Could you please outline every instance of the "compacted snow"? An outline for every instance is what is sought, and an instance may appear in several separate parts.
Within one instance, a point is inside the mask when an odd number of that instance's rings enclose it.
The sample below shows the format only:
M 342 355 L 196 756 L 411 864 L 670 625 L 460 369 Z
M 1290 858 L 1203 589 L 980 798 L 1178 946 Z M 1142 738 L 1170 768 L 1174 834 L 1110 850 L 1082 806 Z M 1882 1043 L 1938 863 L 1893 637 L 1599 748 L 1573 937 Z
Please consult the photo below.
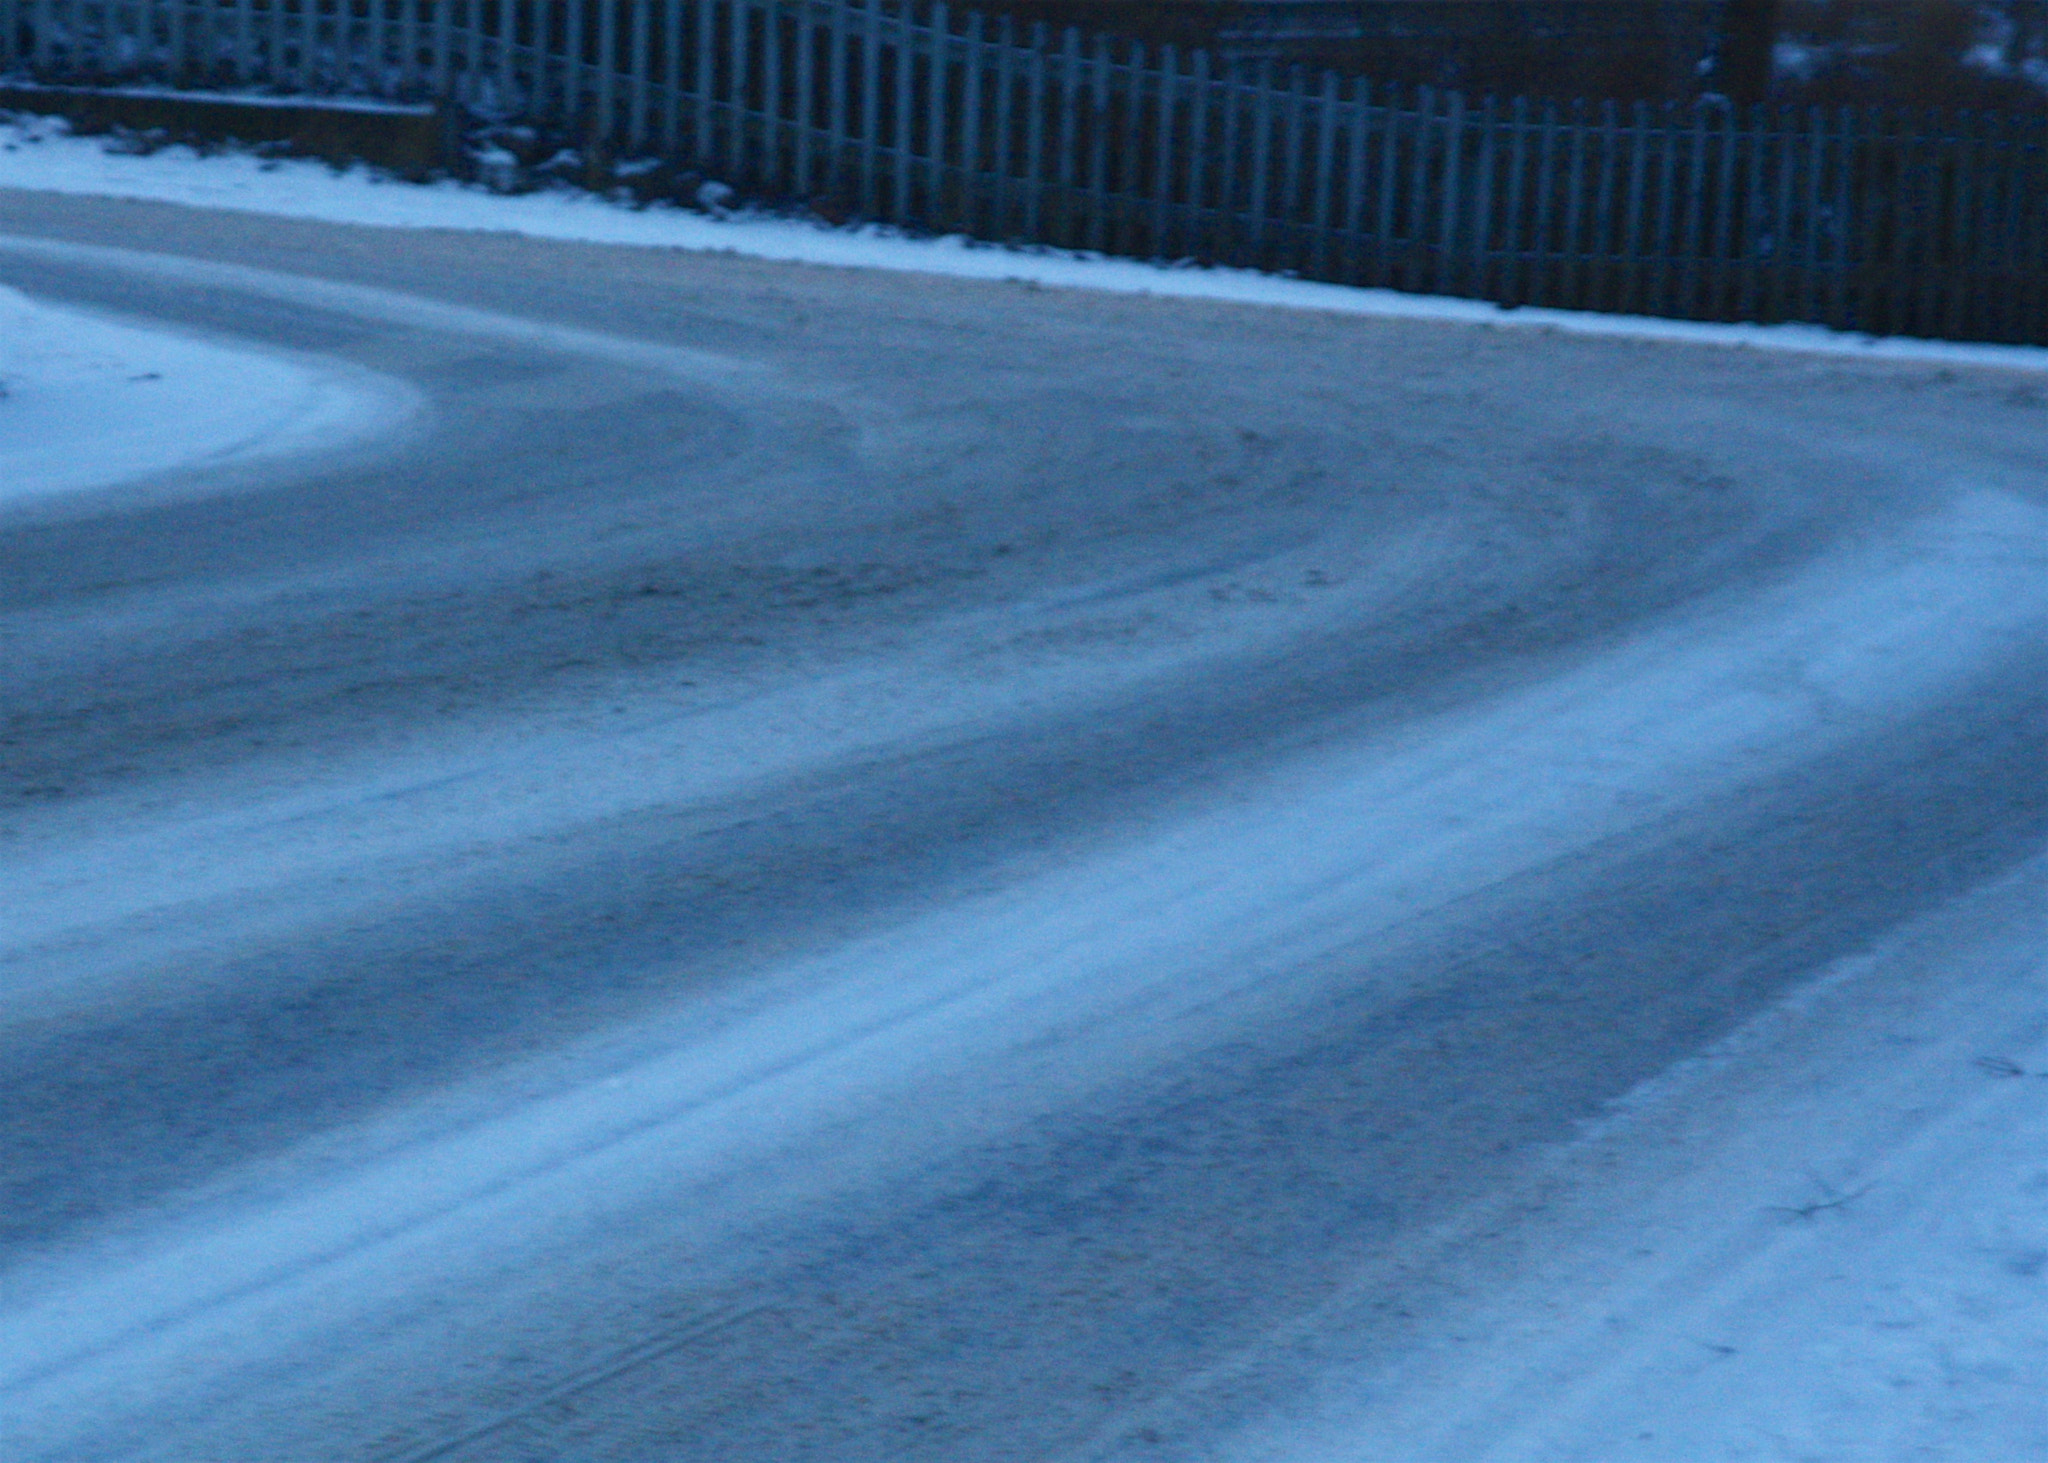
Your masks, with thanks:
M 391 429 L 409 410 L 412 397 L 399 383 L 364 372 L 164 331 L 31 300 L 15 290 L 0 285 L 0 484 L 0 506 L 99 488 L 187 469 L 209 468 L 325 449 Z
M 1549 879 L 1646 828 L 1677 828 L 1656 877 L 1719 879 L 1683 834 L 1735 826 L 1768 777 L 1817 778 L 1980 696 L 1983 668 L 2019 664 L 2048 628 L 2048 502 L 2028 477 L 2027 437 L 1988 434 L 2009 455 L 1976 457 L 1971 439 L 1886 444 L 1870 502 L 1938 478 L 1912 508 L 1732 591 L 1705 591 L 1527 684 L 1304 748 L 1058 862 L 760 971 L 744 994 L 692 995 L 645 1018 L 626 1057 L 548 1050 L 461 1123 L 395 1103 L 316 1164 L 256 1178 L 165 1225 L 25 1267 L 5 1297 L 0 1390 L 23 1456 L 89 1457 L 100 1428 L 141 1456 L 171 1456 L 188 1436 L 261 1449 L 389 1397 L 492 1458 L 491 1428 L 532 1386 L 419 1392 L 454 1339 L 528 1352 L 612 1345 L 565 1271 L 589 1250 L 588 1295 L 634 1267 L 795 1315 L 808 1294 L 761 1259 L 803 1204 L 857 1218 L 867 1189 L 901 1183 L 1149 1071 L 1224 1064 L 1235 1034 L 1311 1029 L 1335 981 L 1358 1003 L 1440 995 L 1389 956 L 1332 977 L 1347 950 L 1394 951 L 1424 919 Z M 1464 1207 L 1374 1270 L 1103 1426 L 1073 1457 L 1288 1459 L 1979 1458 L 2048 1456 L 2048 874 L 2037 856 L 1817 971 L 1703 1053 L 1634 1087 L 1508 1191 Z M 966 604 L 854 663 L 690 702 L 649 667 L 479 722 L 446 711 L 394 743 L 315 745 L 289 774 L 166 772 L 145 799 L 113 794 L 17 819 L 0 911 L 22 968 L 0 999 L 50 1013 L 137 998 L 198 939 L 256 942 L 295 920 L 418 899 L 439 924 L 434 880 L 504 861 L 506 889 L 572 890 L 554 843 L 688 809 L 708 821 L 751 797 L 801 832 L 802 781 L 958 745 L 957 780 L 1002 779 L 1002 751 L 1047 706 L 1100 725 L 1267 661 L 1301 668 L 1324 640 L 1382 634 L 1438 584 L 1519 608 L 1554 563 L 1502 532 L 1535 569 L 1490 550 L 1468 505 L 1385 533 L 1362 515 L 1232 569 L 1242 533 L 1216 527 L 1191 569 L 1133 556 L 1109 579 L 1052 580 L 1039 598 Z M 239 156 L 113 155 L 46 122 L 6 130 L 0 185 L 408 229 L 465 229 L 1314 309 L 2041 370 L 2048 353 L 1515 312 L 1261 278 L 615 206 L 562 194 L 512 198 Z M 413 398 L 372 373 L 50 306 L 0 292 L 0 504 L 357 439 L 401 421 Z M 339 284 L 181 258 L 158 277 L 352 313 L 413 341 L 429 367 L 515 402 L 543 352 L 764 413 L 750 443 L 805 443 L 813 337 L 761 365 Z M 1687 373 L 1662 355 L 1649 408 L 1618 390 L 1588 432 L 1664 433 L 1603 489 L 1615 505 L 1702 441 L 1726 442 L 1770 403 L 1722 367 L 1726 398 L 1689 416 Z M 370 620 L 402 589 L 431 609 L 338 659 L 436 655 L 460 597 L 369 560 L 304 580 Z M 1831 361 L 1790 382 L 1840 413 L 1777 499 L 1854 462 L 1906 396 Z M 959 426 L 932 406 L 917 432 L 861 421 L 890 485 L 944 472 L 919 454 Z M 1427 1261 L 1452 1295 L 1389 1361 L 1384 1310 Z M 1019 1397 L 1070 1361 L 1004 1355 L 1055 1331 L 1019 1309 L 990 1353 Z M 973 1230 L 916 1210 L 931 1269 L 971 1265 Z M 1990 373 L 1958 410 L 2015 422 L 2034 383 Z M 1168 478 L 1208 423 L 1177 419 L 1160 466 L 1094 463 L 1104 480 Z M 42 240 L 16 256 L 143 271 L 136 257 Z M 243 682 L 264 683 L 259 641 L 292 629 L 281 616 L 234 643 Z M 1293 492 L 1356 469 L 1358 440 L 1295 474 Z M 791 457 L 774 481 L 794 518 L 819 510 Z M 1610 470 L 1578 440 L 1554 472 L 1572 485 Z M 1620 370 L 1544 346 L 1560 379 Z M 310 669 L 298 731 L 313 740 L 325 692 Z M 1235 1110 L 1222 1083 L 1198 1124 L 1227 1129 Z M 1433 412 L 1437 377 L 1388 383 Z M 1232 444 L 1258 462 L 1277 439 L 1247 428 Z M 1566 1072 L 1571 1057 L 1531 1051 L 1531 1071 Z M 1688 504 L 1645 519 L 1676 538 Z M 416 343 L 440 331 L 468 343 L 438 355 Z M 1154 430 L 1135 412 L 1097 435 Z M 1731 453 L 1760 484 L 1778 467 Z M 1708 492 L 1681 471 L 1657 491 Z M 215 1394 L 246 1420 L 214 1422 Z

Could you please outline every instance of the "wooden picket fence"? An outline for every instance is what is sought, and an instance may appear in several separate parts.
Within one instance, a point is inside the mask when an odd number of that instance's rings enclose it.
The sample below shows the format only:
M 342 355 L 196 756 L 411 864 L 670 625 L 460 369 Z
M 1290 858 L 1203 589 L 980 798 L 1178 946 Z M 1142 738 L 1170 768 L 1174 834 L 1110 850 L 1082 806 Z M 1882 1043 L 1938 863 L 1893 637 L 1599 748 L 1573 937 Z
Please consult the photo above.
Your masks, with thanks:
M 0 0 L 0 66 L 44 80 L 155 83 L 458 102 L 482 116 L 538 122 L 615 155 L 661 156 L 755 196 L 818 202 L 827 212 L 985 238 L 1294 272 L 1305 277 L 1528 304 L 1711 320 L 1806 321 L 1864 332 L 2048 344 L 2048 123 L 2035 116 L 1484 100 L 1333 75 L 1220 67 L 1206 54 L 1035 27 L 1028 32 L 929 0 Z

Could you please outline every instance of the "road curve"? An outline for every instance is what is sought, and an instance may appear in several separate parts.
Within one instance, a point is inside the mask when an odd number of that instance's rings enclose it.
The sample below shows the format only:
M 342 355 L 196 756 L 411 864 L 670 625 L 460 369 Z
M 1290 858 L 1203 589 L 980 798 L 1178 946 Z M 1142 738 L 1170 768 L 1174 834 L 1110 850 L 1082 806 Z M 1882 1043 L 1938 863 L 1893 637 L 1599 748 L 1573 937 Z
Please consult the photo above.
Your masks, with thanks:
M 1 195 L 0 281 L 35 297 L 372 373 L 425 403 L 403 430 L 341 450 L 0 507 L 0 1439 L 10 1460 L 1195 1458 L 1303 1380 L 1276 1366 L 1224 1396 L 1213 1378 L 1368 1275 L 1376 1300 L 1345 1310 L 1353 1353 L 1398 1355 L 1449 1291 L 1481 1283 L 1428 1242 L 1623 1094 L 1843 955 L 2022 866 L 2048 833 L 2048 386 L 2023 374 L 1336 317 L 469 235 L 410 234 L 13 192 Z

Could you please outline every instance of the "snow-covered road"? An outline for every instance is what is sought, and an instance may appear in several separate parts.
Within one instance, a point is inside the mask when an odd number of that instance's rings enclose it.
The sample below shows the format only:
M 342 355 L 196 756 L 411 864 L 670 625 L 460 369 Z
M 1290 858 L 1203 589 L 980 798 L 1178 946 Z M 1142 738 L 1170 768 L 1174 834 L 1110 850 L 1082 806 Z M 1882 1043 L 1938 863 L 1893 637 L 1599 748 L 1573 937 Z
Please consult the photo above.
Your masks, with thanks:
M 1998 1204 L 2000 1305 L 1934 1305 L 1951 1355 L 1981 1313 L 2011 1336 L 2044 1332 L 2026 1139 L 1963 1163 L 1985 1123 L 2048 1135 L 2027 1102 L 2045 1014 L 2040 921 L 2048 788 L 2048 377 L 1982 365 L 1785 354 L 1065 290 L 499 235 L 369 228 L 18 191 L 1 195 L 0 282 L 111 330 L 122 317 L 355 403 L 267 452 L 0 499 L 0 1440 L 9 1459 L 1695 1457 L 1756 1445 L 1879 1457 L 1946 1436 L 1927 1410 L 1871 1424 L 1845 1360 L 1880 1322 L 1826 1311 L 1864 1222 L 1872 1277 L 1966 1258 L 1982 1227 L 1929 1228 L 1944 1183 Z M 2032 1447 L 2042 1352 L 2018 1346 L 1967 1375 L 1971 1450 Z

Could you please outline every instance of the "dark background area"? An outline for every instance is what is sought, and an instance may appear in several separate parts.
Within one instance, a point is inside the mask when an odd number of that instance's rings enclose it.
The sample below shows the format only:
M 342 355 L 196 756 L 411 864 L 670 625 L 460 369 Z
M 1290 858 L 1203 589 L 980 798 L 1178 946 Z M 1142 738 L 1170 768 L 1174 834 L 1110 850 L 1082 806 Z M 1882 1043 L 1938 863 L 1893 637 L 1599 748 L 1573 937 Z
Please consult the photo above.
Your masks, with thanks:
M 1392 81 L 1487 93 L 1683 101 L 1714 93 L 1744 103 L 1939 105 L 2033 110 L 2048 107 L 2048 0 L 987 0 L 986 8 L 1021 22 L 1104 30 L 1183 48 L 1201 47 L 1240 64 L 1302 65 Z

